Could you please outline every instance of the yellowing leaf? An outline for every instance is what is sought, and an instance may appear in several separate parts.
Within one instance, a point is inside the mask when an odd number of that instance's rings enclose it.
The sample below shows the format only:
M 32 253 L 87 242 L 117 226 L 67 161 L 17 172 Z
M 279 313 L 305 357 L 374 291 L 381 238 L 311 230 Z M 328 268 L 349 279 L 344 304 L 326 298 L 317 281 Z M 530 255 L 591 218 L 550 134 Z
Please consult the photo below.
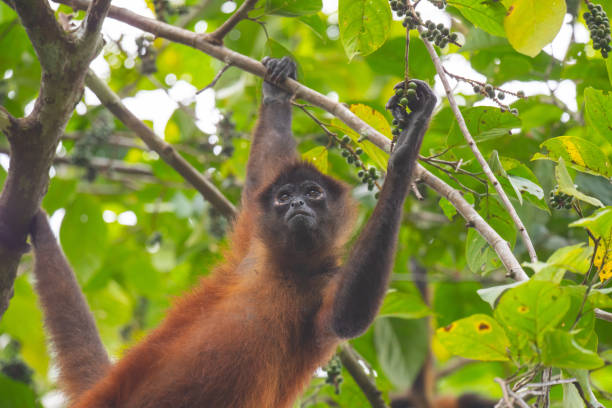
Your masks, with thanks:
M 514 49 L 523 54 L 533 57 L 539 54 L 542 48 L 553 40 L 561 28 L 566 12 L 566 5 L 565 0 L 516 0 L 509 9 L 504 21 L 504 27 L 509 41 Z
M 489 316 L 484 314 L 476 314 L 469 317 L 462 319 L 456 321 L 447 326 L 439 328 L 436 332 L 436 336 L 442 345 L 452 353 L 458 355 L 469 358 L 485 361 L 505 361 L 509 359 L 506 349 L 511 345 L 503 329 L 496 320 Z
M 308 161 L 315 165 L 315 167 L 324 174 L 327 174 L 328 168 L 328 151 L 324 146 L 319 146 L 310 150 L 302 155 L 303 159 Z

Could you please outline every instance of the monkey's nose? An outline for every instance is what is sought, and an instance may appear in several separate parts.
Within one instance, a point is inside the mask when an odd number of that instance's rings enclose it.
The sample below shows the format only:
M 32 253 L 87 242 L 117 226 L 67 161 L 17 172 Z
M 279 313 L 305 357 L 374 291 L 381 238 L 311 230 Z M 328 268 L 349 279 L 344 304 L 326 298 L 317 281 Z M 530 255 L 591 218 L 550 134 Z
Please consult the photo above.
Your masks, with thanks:
M 304 201 L 302 200 L 294 200 L 293 202 L 292 200 L 291 206 L 292 208 L 299 207 L 303 206 L 304 205 Z

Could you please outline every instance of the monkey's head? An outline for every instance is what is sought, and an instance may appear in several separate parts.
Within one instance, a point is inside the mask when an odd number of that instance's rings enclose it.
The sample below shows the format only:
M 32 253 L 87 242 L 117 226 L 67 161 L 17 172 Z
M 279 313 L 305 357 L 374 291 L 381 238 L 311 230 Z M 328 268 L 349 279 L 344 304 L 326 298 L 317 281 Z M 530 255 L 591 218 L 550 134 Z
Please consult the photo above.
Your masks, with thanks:
M 260 212 L 259 223 L 259 231 L 266 244 L 288 255 L 324 254 L 326 249 L 332 250 L 344 244 L 348 236 L 353 219 L 354 205 L 346 185 L 321 173 L 310 163 L 298 162 L 282 168 L 278 176 L 257 195 Z

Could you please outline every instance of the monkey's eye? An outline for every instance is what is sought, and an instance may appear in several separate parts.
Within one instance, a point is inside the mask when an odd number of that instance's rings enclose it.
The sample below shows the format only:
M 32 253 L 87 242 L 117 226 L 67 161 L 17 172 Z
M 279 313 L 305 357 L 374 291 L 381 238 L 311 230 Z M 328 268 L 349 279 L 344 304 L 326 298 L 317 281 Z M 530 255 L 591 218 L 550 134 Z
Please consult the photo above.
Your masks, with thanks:
M 290 194 L 286 192 L 283 192 L 278 195 L 277 200 L 280 203 L 286 203 L 290 198 Z
M 315 199 L 320 198 L 322 195 L 322 191 L 317 187 L 316 187 L 312 186 L 314 187 L 309 187 L 306 193 L 306 195 L 309 197 L 307 198 Z

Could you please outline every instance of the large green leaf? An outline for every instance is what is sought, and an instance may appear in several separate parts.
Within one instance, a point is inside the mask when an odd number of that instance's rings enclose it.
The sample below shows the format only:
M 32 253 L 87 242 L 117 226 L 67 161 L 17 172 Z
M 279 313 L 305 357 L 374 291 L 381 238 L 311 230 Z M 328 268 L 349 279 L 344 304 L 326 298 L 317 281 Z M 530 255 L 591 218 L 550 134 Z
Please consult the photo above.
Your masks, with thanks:
M 338 12 L 339 18 L 339 26 L 341 38 L 347 56 L 351 59 L 358 55 L 367 55 L 375 51 L 384 43 L 387 38 L 391 22 L 391 11 L 387 0 L 340 0 Z
M 490 316 L 483 314 L 477 314 L 466 318 L 458 320 L 447 326 L 439 328 L 436 332 L 437 339 L 453 354 L 468 358 L 485 361 L 505 361 L 509 359 L 507 349 L 511 345 L 502 327 Z
M 379 317 L 394 317 L 410 319 L 415 319 L 425 317 L 432 312 L 423 301 L 419 291 L 412 282 L 396 282 L 386 295 L 384 299 L 379 313 Z
M 0 373 L 0 406 L 4 408 L 39 408 L 43 406 L 38 402 L 35 392 L 25 384 L 14 380 Z
M 566 5 L 565 0 L 515 0 L 509 8 L 504 21 L 505 32 L 511 45 L 520 53 L 533 57 L 539 54 L 542 48 L 553 40 L 561 28 L 566 12 Z
M 508 112 L 502 112 L 496 108 L 483 106 L 481 107 L 474 107 L 462 109 L 462 113 L 466 122 L 468 129 L 473 137 L 478 141 L 486 140 L 504 136 L 509 137 L 513 137 L 510 133 L 511 129 L 520 127 L 521 123 L 520 119 L 514 115 Z M 452 126 L 449 132 L 448 141 L 448 145 L 457 145 L 465 143 L 464 137 L 455 121 L 454 120 Z
M 602 366 L 605 362 L 595 352 L 586 349 L 582 347 L 574 340 L 573 335 L 566 331 L 556 329 L 543 332 L 541 350 L 542 363 L 551 366 L 562 368 L 573 368 L 594 369 Z
M 558 161 L 559 158 L 563 158 L 569 165 L 577 170 L 591 174 L 604 176 L 608 177 L 612 176 L 612 166 L 604 154 L 598 146 L 585 139 L 571 136 L 562 136 L 548 139 L 539 146 L 548 150 L 545 154 L 537 153 L 532 157 L 532 160 L 547 160 Z
M 428 345 L 427 333 L 427 324 L 424 319 L 416 320 L 386 318 L 377 320 L 374 325 L 374 336 L 377 356 L 380 364 L 388 378 L 400 389 L 409 387 L 412 383 L 419 371 L 427 353 Z M 406 339 L 410 339 L 409 343 Z
M 80 281 L 85 283 L 101 265 L 104 258 L 107 254 L 107 226 L 102 217 L 102 210 L 99 204 L 89 196 L 79 195 L 70 206 L 66 207 L 66 213 L 60 229 L 60 236 L 62 247 Z
M 541 334 L 547 330 L 552 329 L 563 319 L 569 308 L 571 303 L 570 299 L 563 295 L 563 291 L 558 285 L 544 281 L 532 280 L 524 284 L 511 289 L 502 295 L 495 310 L 495 317 L 503 326 L 513 347 L 514 356 L 524 362 L 532 362 L 538 359 L 538 350 L 542 345 Z
M 586 117 L 590 124 L 607 140 L 610 145 L 612 145 L 612 95 L 607 91 L 603 91 L 588 87 L 584 92 L 584 99 L 585 103 Z
M 476 26 L 493 35 L 502 37 L 505 36 L 503 21 L 506 14 L 506 9 L 501 3 L 492 1 L 472 0 L 449 0 L 447 5 L 455 7 L 471 22 Z
M 322 0 L 266 0 L 265 12 L 269 14 L 275 14 L 284 16 L 293 17 L 311 14 L 314 14 L 321 10 L 322 6 Z

